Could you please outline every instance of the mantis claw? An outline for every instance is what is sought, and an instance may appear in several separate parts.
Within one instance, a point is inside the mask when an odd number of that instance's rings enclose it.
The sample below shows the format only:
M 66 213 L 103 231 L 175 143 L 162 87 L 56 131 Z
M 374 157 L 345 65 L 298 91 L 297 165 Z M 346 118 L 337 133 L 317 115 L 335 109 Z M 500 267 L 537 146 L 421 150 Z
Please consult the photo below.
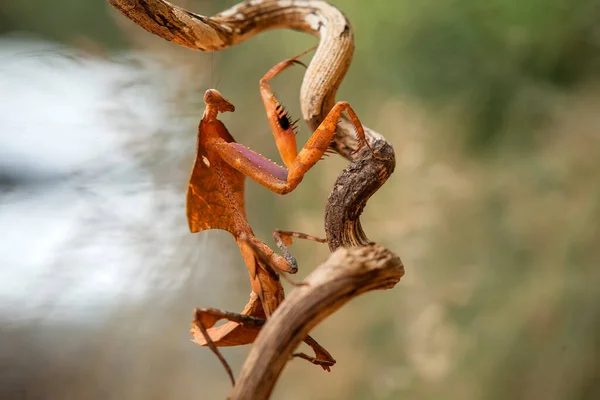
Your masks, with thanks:
M 289 60 L 291 64 L 298 64 L 304 66 L 307 70 L 308 66 L 306 64 L 299 60 L 293 59 L 291 59 Z

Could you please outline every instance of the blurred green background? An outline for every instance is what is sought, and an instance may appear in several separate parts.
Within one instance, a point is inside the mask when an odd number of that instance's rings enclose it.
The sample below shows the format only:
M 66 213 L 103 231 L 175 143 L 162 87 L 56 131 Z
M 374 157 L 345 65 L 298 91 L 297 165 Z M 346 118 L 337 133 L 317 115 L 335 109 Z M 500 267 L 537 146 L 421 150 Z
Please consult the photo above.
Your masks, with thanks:
M 600 98 L 600 0 L 382 1 L 332 0 L 352 22 L 356 40 L 355 59 L 337 97 L 350 102 L 366 125 L 380 132 L 395 146 L 397 171 L 369 203 L 362 219 L 367 235 L 401 255 L 407 274 L 394 290 L 358 297 L 318 327 L 313 334 L 339 361 L 330 374 L 297 359 L 288 364 L 272 397 L 279 399 L 600 399 Z M 157 130 L 150 141 L 131 136 L 125 147 L 161 190 L 178 200 L 147 218 L 163 221 L 160 241 L 130 243 L 150 260 L 157 249 L 168 247 L 170 255 L 138 274 L 122 277 L 133 281 L 152 275 L 155 289 L 143 302 L 115 304 L 103 324 L 91 328 L 55 325 L 43 336 L 33 319 L 6 323 L 3 333 L 12 365 L 3 366 L 4 386 L 23 398 L 224 398 L 229 392 L 229 380 L 211 351 L 189 344 L 187 333 L 193 306 L 213 306 L 237 312 L 245 304 L 249 290 L 245 268 L 232 239 L 224 232 L 187 233 L 183 207 L 204 89 L 216 86 L 236 107 L 236 112 L 222 117 L 235 138 L 266 155 L 277 158 L 258 91 L 258 80 L 272 65 L 315 44 L 316 39 L 295 32 L 272 31 L 218 54 L 194 52 L 153 36 L 131 23 L 102 1 L 4 0 L 0 13 L 0 34 L 57 42 L 77 51 L 77 57 L 122 62 L 123 55 L 131 52 L 153 60 L 164 75 L 158 88 L 170 124 Z M 295 192 L 281 198 L 250 181 L 247 186 L 248 216 L 258 236 L 271 245 L 270 230 L 277 228 L 322 235 L 324 205 L 334 180 L 347 162 L 332 156 L 314 168 Z M 298 96 L 303 70 L 297 67 L 274 80 L 273 89 L 295 117 L 300 117 Z M 310 242 L 293 244 L 303 277 L 328 256 L 327 248 Z M 174 3 L 209 16 L 237 2 L 178 0 Z M 224 354 L 237 372 L 249 348 L 225 349 Z M 183 277 L 180 286 L 168 285 L 170 274 Z M 303 143 L 310 133 L 301 125 L 298 141 Z M 68 347 L 67 337 L 75 338 L 79 350 Z M 219 297 L 210 294 L 209 287 L 219 287 Z M 117 117 L 128 118 L 125 109 Z

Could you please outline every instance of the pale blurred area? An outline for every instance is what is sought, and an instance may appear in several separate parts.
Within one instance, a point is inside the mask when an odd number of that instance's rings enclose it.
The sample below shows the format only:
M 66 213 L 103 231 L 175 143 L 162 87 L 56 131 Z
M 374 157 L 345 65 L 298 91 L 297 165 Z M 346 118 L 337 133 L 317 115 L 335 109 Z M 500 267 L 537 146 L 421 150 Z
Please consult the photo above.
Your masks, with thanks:
M 600 399 L 600 28 L 600 1 L 532 0 L 411 2 L 332 0 L 352 21 L 357 42 L 354 62 L 337 98 L 349 101 L 365 124 L 387 136 L 396 149 L 397 167 L 389 181 L 369 202 L 362 221 L 368 236 L 398 253 L 406 265 L 406 277 L 391 291 L 371 293 L 351 302 L 313 331 L 315 336 L 339 361 L 329 374 L 299 359 L 289 362 L 272 397 L 278 399 Z M 258 80 L 272 65 L 317 43 L 314 39 L 295 32 L 269 32 L 226 51 L 212 54 L 191 51 L 150 35 L 121 16 L 105 2 L 3 0 L 0 15 L 0 399 L 217 399 L 227 397 L 231 384 L 212 352 L 188 342 L 193 307 L 210 306 L 240 312 L 250 292 L 245 266 L 229 233 L 216 231 L 190 234 L 185 219 L 185 190 L 194 155 L 197 124 L 203 112 L 202 92 L 215 85 L 237 108 L 222 118 L 237 140 L 278 160 L 258 91 Z M 316 165 L 296 191 L 282 198 L 249 181 L 247 185 L 248 215 L 257 235 L 273 247 L 269 233 L 276 228 L 323 235 L 324 204 L 334 181 L 346 162 L 335 155 Z M 296 119 L 300 114 L 298 96 L 303 68 L 295 67 L 273 82 L 274 90 Z M 292 248 L 300 263 L 299 279 L 309 273 L 329 255 L 324 245 L 298 242 Z M 176 4 L 202 14 L 213 14 L 237 2 L 176 0 Z M 249 346 L 222 351 L 237 374 Z M 302 124 L 297 140 L 303 144 L 309 133 Z

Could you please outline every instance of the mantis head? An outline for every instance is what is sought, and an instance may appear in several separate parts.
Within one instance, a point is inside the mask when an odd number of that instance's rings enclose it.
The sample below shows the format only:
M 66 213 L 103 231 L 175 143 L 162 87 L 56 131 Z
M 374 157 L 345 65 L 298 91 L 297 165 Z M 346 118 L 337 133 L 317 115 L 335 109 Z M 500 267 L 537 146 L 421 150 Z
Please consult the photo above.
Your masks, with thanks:
M 234 112 L 236 107 L 232 104 L 226 99 L 222 95 L 218 90 L 214 89 L 208 89 L 204 95 L 204 101 L 208 107 L 212 108 L 219 112 Z

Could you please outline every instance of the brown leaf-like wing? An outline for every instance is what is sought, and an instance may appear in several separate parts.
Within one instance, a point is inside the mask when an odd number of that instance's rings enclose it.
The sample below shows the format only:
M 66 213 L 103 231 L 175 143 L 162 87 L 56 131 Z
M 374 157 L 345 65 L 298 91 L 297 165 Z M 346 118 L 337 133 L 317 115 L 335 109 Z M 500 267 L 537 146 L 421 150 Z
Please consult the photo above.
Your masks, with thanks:
M 200 123 L 196 158 L 188 185 L 186 211 L 190 232 L 198 232 L 209 229 L 221 229 L 229 231 L 235 236 L 239 230 L 239 224 L 246 220 L 244 198 L 244 175 L 227 164 L 215 153 L 210 151 L 210 144 L 205 141 L 203 135 L 203 130 L 215 130 L 219 137 L 229 142 L 235 141 L 221 122 L 206 124 Z

